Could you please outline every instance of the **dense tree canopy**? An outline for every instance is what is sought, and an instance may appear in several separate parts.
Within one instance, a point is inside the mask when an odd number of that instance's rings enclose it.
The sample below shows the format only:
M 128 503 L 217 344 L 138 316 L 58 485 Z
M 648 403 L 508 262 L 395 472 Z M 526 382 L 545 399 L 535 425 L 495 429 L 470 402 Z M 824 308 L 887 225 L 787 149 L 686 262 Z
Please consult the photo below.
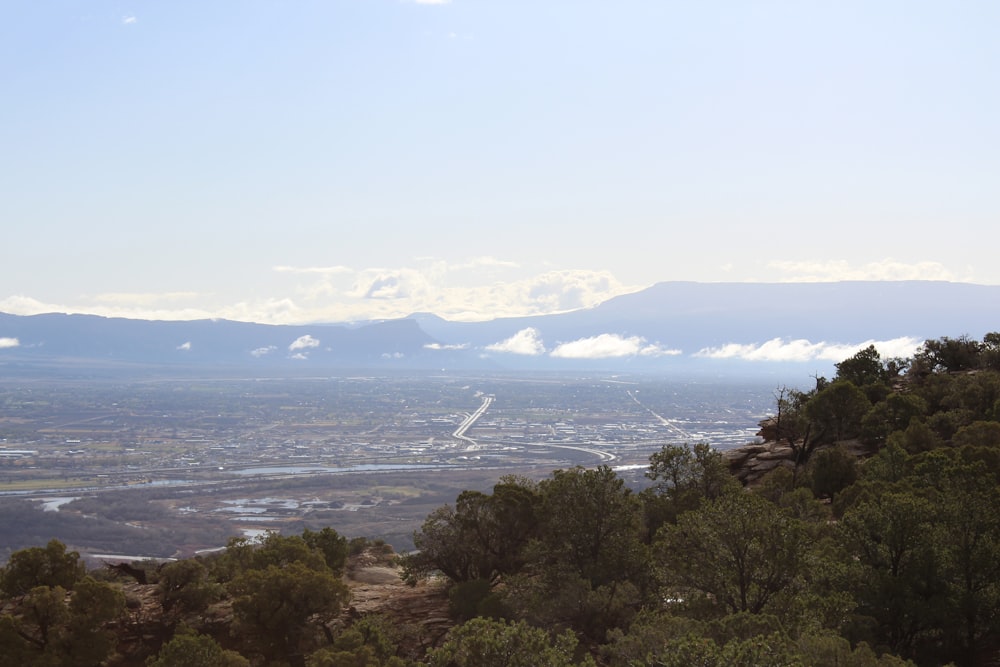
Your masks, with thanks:
M 0 572 L 0 591 L 7 596 L 24 595 L 38 586 L 53 587 L 61 587 L 70 591 L 86 571 L 77 552 L 68 552 L 64 544 L 56 540 L 51 540 L 46 547 L 32 547 L 14 553 L 7 564 Z
M 658 537 L 657 544 L 664 579 L 671 594 L 687 596 L 699 593 L 714 603 L 724 606 L 729 613 L 744 612 L 761 613 L 776 595 L 794 581 L 803 565 L 807 537 L 798 521 L 762 497 L 737 491 L 723 496 L 694 511 L 683 514 L 676 525 L 665 526 Z
M 569 631 L 551 638 L 544 630 L 534 628 L 523 622 L 509 622 L 475 618 L 452 631 L 442 646 L 429 652 L 427 664 L 432 667 L 563 667 L 595 665 L 589 656 L 583 655 L 579 661 L 575 659 L 576 637 Z

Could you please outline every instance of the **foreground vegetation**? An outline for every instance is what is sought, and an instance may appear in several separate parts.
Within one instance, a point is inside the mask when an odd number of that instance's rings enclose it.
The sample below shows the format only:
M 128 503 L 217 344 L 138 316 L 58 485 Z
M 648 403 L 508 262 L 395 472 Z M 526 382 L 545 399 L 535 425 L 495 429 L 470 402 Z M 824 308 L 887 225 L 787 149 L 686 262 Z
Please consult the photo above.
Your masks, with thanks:
M 665 447 L 650 458 L 649 487 L 636 492 L 610 468 L 558 470 L 539 482 L 517 477 L 502 478 L 489 493 L 467 491 L 429 515 L 413 539 L 419 550 L 401 560 L 410 580 L 442 575 L 448 582 L 454 628 L 431 648 L 406 645 L 406 628 L 384 617 L 343 613 L 349 598 L 342 576 L 351 553 L 392 551 L 362 539 L 349 541 L 329 528 L 254 541 L 235 539 L 221 555 L 146 567 L 140 575 L 155 583 L 160 615 L 127 650 L 122 641 L 129 605 L 120 583 L 96 580 L 60 542 L 16 552 L 3 570 L 0 587 L 6 602 L 0 621 L 0 653 L 24 665 L 309 665 L 313 667 L 427 665 L 435 667 L 545 665 L 889 665 L 990 664 L 1000 658 L 1000 336 L 930 340 L 911 360 L 882 359 L 872 347 L 839 364 L 833 380 L 818 378 L 811 392 L 778 390 L 775 417 L 764 424 L 762 434 L 795 454 L 748 490 L 735 481 L 721 455 L 704 444 Z M 852 454 L 860 443 L 874 454 L 862 461 Z

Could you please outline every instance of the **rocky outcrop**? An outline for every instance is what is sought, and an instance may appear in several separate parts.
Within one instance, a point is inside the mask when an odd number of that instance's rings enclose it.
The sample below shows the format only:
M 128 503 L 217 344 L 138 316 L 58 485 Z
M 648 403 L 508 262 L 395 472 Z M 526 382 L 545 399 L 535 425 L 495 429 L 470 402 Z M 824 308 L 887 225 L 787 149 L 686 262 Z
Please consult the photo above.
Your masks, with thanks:
M 772 442 L 751 444 L 721 453 L 727 463 L 731 473 L 745 485 L 754 485 L 766 474 L 779 467 L 785 467 L 790 470 L 794 469 L 794 452 L 790 446 Z
M 784 467 L 792 471 L 795 466 L 795 452 L 790 445 L 771 441 L 750 444 L 721 453 L 729 468 L 730 472 L 746 486 L 755 486 L 766 474 L 779 467 Z M 818 447 L 815 451 L 836 446 L 841 447 L 859 458 L 866 458 L 875 453 L 874 449 L 857 440 L 852 439 Z
M 403 654 L 416 655 L 433 646 L 437 645 L 454 623 L 448 612 L 447 582 L 443 579 L 433 578 L 412 585 L 404 582 L 397 567 L 381 563 L 373 563 L 350 569 L 345 580 L 351 591 L 351 603 L 345 617 L 354 617 L 375 613 L 386 617 L 400 632 L 400 649 Z

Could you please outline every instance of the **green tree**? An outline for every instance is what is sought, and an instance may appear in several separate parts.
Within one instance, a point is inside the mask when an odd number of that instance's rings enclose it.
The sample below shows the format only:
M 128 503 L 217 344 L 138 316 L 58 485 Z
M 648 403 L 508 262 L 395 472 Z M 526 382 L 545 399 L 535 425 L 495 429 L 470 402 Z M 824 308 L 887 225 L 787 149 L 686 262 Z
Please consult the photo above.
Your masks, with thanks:
M 458 495 L 454 508 L 445 505 L 431 513 L 414 537 L 417 553 L 404 559 L 404 568 L 410 576 L 420 576 L 432 570 L 439 570 L 454 582 L 487 581 L 493 586 L 502 576 L 520 571 L 525 564 L 525 548 L 537 532 L 539 495 L 531 482 L 506 477 L 494 487 L 492 496 L 471 490 Z
M 321 649 L 311 654 L 306 661 L 307 667 L 406 667 L 407 662 L 386 649 L 380 647 L 378 643 L 372 643 L 363 631 L 352 627 L 346 630 L 336 637 L 332 646 Z
M 0 588 L 5 596 L 11 597 L 24 595 L 38 586 L 54 587 L 58 586 L 71 591 L 75 583 L 85 575 L 85 567 L 76 551 L 67 552 L 65 545 L 54 538 L 44 548 L 34 547 L 14 552 L 5 567 L 0 572 Z
M 697 508 L 703 501 L 713 499 L 738 486 L 738 482 L 730 473 L 721 453 L 715 450 L 707 443 L 697 443 L 692 447 L 686 443 L 682 445 L 667 445 L 649 457 L 650 466 L 645 476 L 655 483 L 643 496 L 648 534 L 652 536 L 663 523 L 673 523 L 681 513 Z
M 646 477 L 653 481 L 657 489 L 661 494 L 669 496 L 692 492 L 702 499 L 715 499 L 732 487 L 733 479 L 721 454 L 705 442 L 693 445 L 668 445 L 649 457 L 650 462 Z
M 608 629 L 627 622 L 644 594 L 651 593 L 647 548 L 640 538 L 640 507 L 637 497 L 610 468 L 603 466 L 592 470 L 580 468 L 556 471 L 539 485 L 541 496 L 540 523 L 537 537 L 528 548 L 529 562 L 520 575 L 505 578 L 502 601 L 506 607 L 537 625 L 548 627 L 571 627 L 597 641 L 603 640 Z
M 820 451 L 815 454 L 809 464 L 809 478 L 812 491 L 817 498 L 832 498 L 839 492 L 854 483 L 858 477 L 856 457 L 840 447 L 832 447 Z
M 898 447 L 910 454 L 917 454 L 937 449 L 944 446 L 944 441 L 928 424 L 921 420 L 912 420 L 904 430 L 892 432 L 887 439 L 887 445 Z
M 65 632 L 60 643 L 60 651 L 66 658 L 65 663 L 76 665 L 98 665 L 108 658 L 114 651 L 117 641 L 117 634 L 107 625 L 123 616 L 125 612 L 125 598 L 120 588 L 86 577 L 75 585 L 69 604 L 69 616 Z
M 361 617 L 335 638 L 331 646 L 320 649 L 309 656 L 306 661 L 307 667 L 406 667 L 408 663 L 396 655 L 399 635 L 397 628 L 386 618 L 376 614 Z
M 861 475 L 863 479 L 875 482 L 896 484 L 912 473 L 912 458 L 906 449 L 899 441 L 890 441 L 886 446 L 879 450 L 877 454 L 866 462 L 861 469 Z
M 0 614 L 0 652 L 11 665 L 31 665 L 34 658 L 33 648 L 24 636 L 26 632 L 20 619 L 10 614 Z
M 776 405 L 776 415 L 762 423 L 761 435 L 767 440 L 786 444 L 793 452 L 792 485 L 797 485 L 800 469 L 807 464 L 811 456 L 818 446 L 824 442 L 825 432 L 815 428 L 806 411 L 806 406 L 816 392 L 830 385 L 825 380 L 817 379 L 817 389 L 811 392 L 803 392 L 782 387 L 775 393 Z
M 152 656 L 146 660 L 146 667 L 249 667 L 250 662 L 238 653 L 234 651 L 224 649 L 211 637 L 190 632 L 180 632 L 162 647 L 156 656 Z
M 891 433 L 906 429 L 914 419 L 918 419 L 927 413 L 927 402 L 919 396 L 912 393 L 901 393 L 895 392 L 890 394 L 882 401 L 875 403 L 863 418 L 861 424 L 862 437 L 868 442 L 874 444 L 882 444 Z
M 943 387 L 944 391 L 940 396 L 940 407 L 947 410 L 964 412 L 969 414 L 968 422 L 996 420 L 999 416 L 996 411 L 1000 397 L 1000 373 L 992 372 L 975 372 L 949 376 L 949 382 Z
M 54 653 L 54 647 L 63 633 L 69 617 L 69 610 L 66 604 L 66 591 L 61 587 L 38 586 L 31 590 L 25 599 L 21 618 L 22 638 L 28 641 L 33 648 L 41 652 Z
M 23 664 L 59 667 L 88 667 L 99 664 L 108 658 L 114 650 L 117 636 L 105 626 L 124 614 L 124 596 L 119 589 L 108 584 L 86 577 L 77 581 L 71 596 L 60 586 L 37 586 L 22 599 L 20 618 L 11 617 L 0 629 L 0 646 L 6 655 L 24 655 Z
M 777 504 L 782 496 L 794 489 L 793 480 L 794 476 L 791 470 L 786 466 L 778 466 L 767 473 L 761 478 L 757 485 L 751 488 L 751 491 Z
M 298 665 L 304 664 L 303 653 L 306 641 L 337 615 L 350 596 L 346 586 L 326 568 L 314 569 L 297 560 L 283 566 L 271 565 L 262 570 L 254 569 L 246 570 L 229 585 L 235 597 L 233 604 L 235 630 L 268 660 L 286 660 Z
M 478 618 L 471 620 L 453 629 L 442 646 L 427 652 L 427 663 L 428 667 L 554 667 L 595 666 L 593 660 L 588 654 L 576 660 L 577 639 L 570 631 L 551 637 L 542 629 L 532 627 L 523 622 L 511 622 Z
M 881 640 L 898 653 L 910 654 L 927 633 L 937 624 L 945 590 L 940 574 L 942 559 L 940 549 L 940 531 L 934 521 L 934 507 L 928 500 L 910 492 L 890 491 L 870 496 L 858 502 L 846 512 L 839 526 L 844 544 L 858 570 L 855 580 L 859 610 L 876 621 Z
M 552 472 L 552 477 L 540 483 L 542 499 L 540 541 L 543 559 L 549 563 L 563 565 L 595 587 L 627 578 L 637 573 L 643 564 L 644 552 L 639 537 L 640 506 L 636 497 L 610 467 L 601 465 L 598 469 L 577 468 Z
M 866 348 L 861 350 L 851 357 L 835 364 L 837 371 L 835 379 L 848 381 L 859 387 L 884 382 L 886 378 L 886 372 L 878 352 L 874 345 L 870 345 Z
M 158 587 L 163 611 L 168 614 L 177 604 L 182 612 L 202 612 L 213 602 L 221 598 L 223 592 L 221 586 L 211 581 L 206 567 L 196 559 L 184 559 L 165 565 L 159 575 Z
M 823 442 L 834 442 L 854 437 L 860 432 L 861 420 L 871 408 L 871 403 L 862 391 L 851 382 L 844 380 L 837 380 L 815 394 L 804 406 L 806 416 L 814 427 L 814 437 Z
M 957 338 L 943 337 L 939 339 L 927 340 L 914 357 L 914 366 L 925 372 L 939 372 L 950 373 L 979 368 L 983 345 L 979 342 L 964 335 Z
M 786 636 L 779 632 L 766 635 L 758 635 L 745 639 L 734 639 L 721 646 L 711 638 L 693 633 L 676 638 L 668 639 L 639 659 L 626 663 L 629 667 L 641 665 L 652 667 L 689 667 L 693 665 L 700 667 L 803 667 L 804 663 L 797 658 L 793 646 Z
M 902 368 L 899 360 L 894 359 L 883 362 L 877 350 L 874 345 L 870 345 L 836 365 L 837 373 L 835 380 L 849 381 L 863 391 L 871 402 L 875 403 L 883 399 L 891 390 L 890 384 L 899 374 Z
M 229 582 L 247 570 L 264 570 L 271 566 L 285 567 L 293 563 L 299 563 L 310 569 L 321 571 L 329 571 L 326 561 L 326 557 L 321 549 L 310 546 L 303 537 L 295 535 L 285 536 L 275 532 L 269 532 L 261 537 L 251 538 L 242 537 L 230 539 L 223 554 L 212 563 L 212 573 L 219 582 Z
M 842 637 L 828 634 L 819 635 L 805 635 L 796 642 L 797 653 L 803 664 L 812 667 L 906 667 L 915 664 L 890 654 L 879 657 L 866 643 L 862 642 L 852 650 L 851 643 Z
M 639 611 L 627 628 L 614 628 L 608 634 L 608 642 L 600 647 L 602 662 L 614 667 L 629 667 L 648 664 L 657 655 L 665 651 L 669 642 L 690 636 L 705 637 L 707 623 L 687 616 L 676 615 L 661 609 L 652 609 L 647 607 Z
M 941 577 L 949 588 L 947 612 L 941 623 L 946 647 L 945 657 L 967 665 L 979 664 L 1000 636 L 1000 489 L 981 462 L 968 463 L 943 457 L 926 457 L 916 470 L 924 483 L 932 488 L 931 497 L 935 513 L 935 523 L 941 533 L 940 546 L 942 553 Z
M 699 592 L 731 613 L 747 611 L 757 613 L 763 611 L 774 597 L 793 582 L 802 568 L 808 540 L 802 524 L 765 499 L 750 493 L 736 492 L 727 494 L 694 511 L 683 514 L 675 526 L 665 525 L 658 536 L 657 552 L 668 597 L 686 597 Z
M 807 524 L 824 524 L 830 519 L 830 510 L 828 506 L 816 498 L 813 491 L 804 487 L 799 487 L 782 495 L 778 500 L 777 505 L 785 510 L 793 517 Z
M 985 335 L 982 342 L 981 357 L 981 366 L 991 371 L 1000 371 L 1000 332 L 992 332 Z
M 318 531 L 303 530 L 302 538 L 306 545 L 312 549 L 322 554 L 328 568 L 339 576 L 342 575 L 347 562 L 348 546 L 347 539 L 330 527 L 325 527 Z
M 967 446 L 980 447 L 1000 448 L 1000 422 L 992 421 L 976 421 L 959 429 L 953 437 L 952 442 L 955 447 L 963 447 Z

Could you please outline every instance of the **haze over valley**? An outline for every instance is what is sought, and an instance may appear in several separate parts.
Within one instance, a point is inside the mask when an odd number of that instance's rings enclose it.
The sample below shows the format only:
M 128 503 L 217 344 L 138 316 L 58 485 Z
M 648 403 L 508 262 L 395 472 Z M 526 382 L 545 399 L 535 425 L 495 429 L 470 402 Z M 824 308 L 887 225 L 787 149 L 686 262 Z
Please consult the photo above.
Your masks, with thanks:
M 7 378 L 0 382 L 0 509 L 7 518 L 0 545 L 6 551 L 22 547 L 47 530 L 91 553 L 121 552 L 129 546 L 162 557 L 221 546 L 224 536 L 332 522 L 342 531 L 382 535 L 405 549 L 419 513 L 441 496 L 441 490 L 461 484 L 484 485 L 506 473 L 544 475 L 551 469 L 606 464 L 639 481 L 651 453 L 668 443 L 707 442 L 723 450 L 751 441 L 774 399 L 771 386 L 758 383 L 685 382 L 626 375 L 463 375 L 343 376 L 319 378 L 143 378 L 119 374 L 94 379 Z M 59 523 L 55 511 L 71 517 L 79 512 L 106 522 L 90 526 L 86 537 Z M 34 516 L 29 534 L 22 533 L 24 516 Z

